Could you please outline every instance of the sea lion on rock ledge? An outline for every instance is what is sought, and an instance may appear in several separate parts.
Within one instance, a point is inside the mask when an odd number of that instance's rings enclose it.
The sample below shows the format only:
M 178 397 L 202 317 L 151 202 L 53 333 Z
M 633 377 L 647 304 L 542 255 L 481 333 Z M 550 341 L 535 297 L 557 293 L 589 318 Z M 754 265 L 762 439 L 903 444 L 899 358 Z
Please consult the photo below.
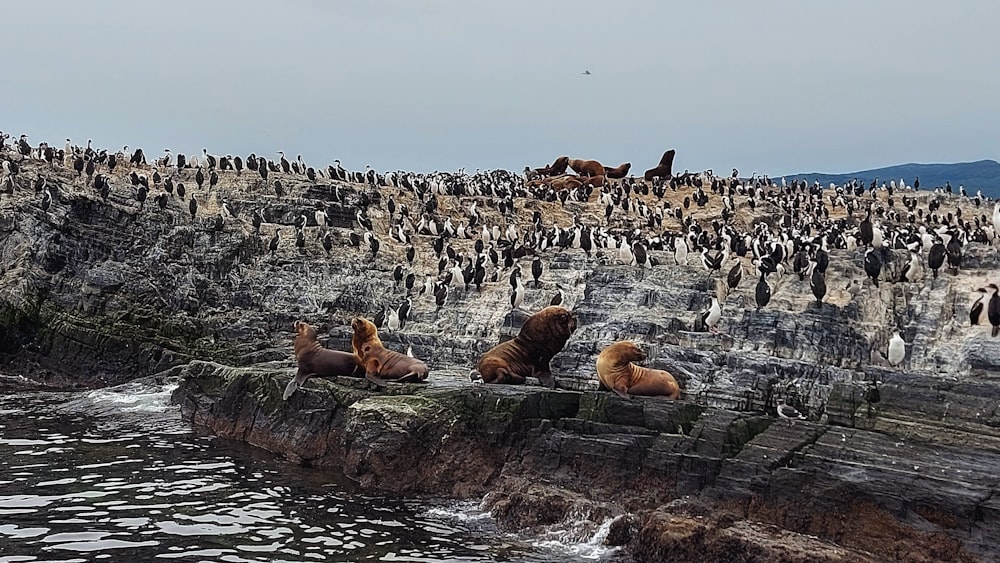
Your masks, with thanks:
M 631 163 L 627 162 L 613 168 L 604 166 L 605 175 L 611 179 L 620 179 L 625 178 L 628 173 L 630 169 Z
M 379 385 L 384 385 L 387 379 L 399 382 L 418 382 L 425 381 L 429 373 L 429 369 L 425 362 L 398 352 L 385 349 L 377 333 L 377 327 L 370 321 L 361 317 L 356 317 L 352 323 L 353 332 L 352 343 L 355 360 L 365 371 L 365 378 Z
M 298 369 L 295 376 L 287 385 L 283 393 L 283 400 L 286 400 L 312 376 L 326 377 L 339 376 L 359 376 L 359 367 L 355 360 L 355 356 L 351 353 L 324 348 L 318 341 L 315 327 L 297 319 L 293 324 L 296 335 L 293 346 L 294 354 L 298 363 Z
M 634 364 L 633 361 L 643 361 L 647 356 L 635 343 L 628 341 L 622 341 L 610 345 L 601 352 L 596 363 L 598 377 L 602 386 L 627 399 L 630 395 L 655 396 L 666 396 L 671 399 L 679 399 L 680 389 L 674 377 L 666 371 L 642 367 Z
M 598 160 L 569 159 L 569 167 L 580 176 L 591 177 L 605 176 L 605 168 Z
M 664 153 L 660 160 L 659 164 L 655 167 L 646 171 L 644 174 L 644 181 L 652 181 L 655 177 L 666 178 L 670 178 L 672 175 L 672 163 L 676 152 L 673 148 Z
M 515 338 L 499 344 L 482 355 L 473 374 L 477 371 L 485 383 L 524 384 L 526 376 L 536 377 L 549 388 L 555 388 L 555 380 L 551 373 L 549 364 L 553 356 L 562 350 L 566 342 L 577 327 L 577 320 L 569 310 L 558 306 L 548 306 L 528 318 Z

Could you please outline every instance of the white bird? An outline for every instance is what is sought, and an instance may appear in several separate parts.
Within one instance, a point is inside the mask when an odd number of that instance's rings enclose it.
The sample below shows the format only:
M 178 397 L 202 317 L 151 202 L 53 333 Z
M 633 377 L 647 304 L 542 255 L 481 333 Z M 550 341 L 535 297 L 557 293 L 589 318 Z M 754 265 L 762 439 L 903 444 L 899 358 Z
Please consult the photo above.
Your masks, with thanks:
M 893 335 L 888 344 L 887 357 L 888 362 L 894 367 L 900 365 L 903 361 L 905 357 L 905 342 L 897 330 Z
M 686 240 L 686 236 L 675 239 L 675 252 L 674 254 L 675 264 L 686 264 L 687 260 L 688 248 Z
M 525 287 L 521 282 L 519 277 L 516 281 L 516 286 L 512 290 L 510 301 L 512 309 L 516 309 L 520 308 L 524 298 L 525 292 Z
M 624 265 L 635 265 L 635 259 L 634 254 L 629 244 L 625 241 L 624 236 L 618 249 L 618 258 Z
M 1000 202 L 995 204 L 993 213 L 992 218 L 993 227 L 998 239 L 1000 239 Z

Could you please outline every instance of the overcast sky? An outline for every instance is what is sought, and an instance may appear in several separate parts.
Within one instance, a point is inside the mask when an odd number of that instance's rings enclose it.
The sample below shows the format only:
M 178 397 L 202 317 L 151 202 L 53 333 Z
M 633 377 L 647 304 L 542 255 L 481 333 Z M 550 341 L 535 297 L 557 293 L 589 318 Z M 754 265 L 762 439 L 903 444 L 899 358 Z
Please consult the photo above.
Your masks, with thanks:
M 61 146 L 66 137 L 103 148 L 140 147 L 154 157 L 169 147 L 175 152 L 274 155 L 279 149 L 322 167 L 339 158 L 347 168 L 421 171 L 540 166 L 560 155 L 597 159 L 611 166 L 630 160 L 636 174 L 654 165 L 666 148 L 676 148 L 675 170 L 740 169 L 740 173 L 847 172 L 907 162 L 956 162 L 1000 157 L 1000 1 L 711 1 L 473 0 L 125 1 L 46 0 L 5 3 L 1 17 L 5 48 L 0 73 L 0 130 Z

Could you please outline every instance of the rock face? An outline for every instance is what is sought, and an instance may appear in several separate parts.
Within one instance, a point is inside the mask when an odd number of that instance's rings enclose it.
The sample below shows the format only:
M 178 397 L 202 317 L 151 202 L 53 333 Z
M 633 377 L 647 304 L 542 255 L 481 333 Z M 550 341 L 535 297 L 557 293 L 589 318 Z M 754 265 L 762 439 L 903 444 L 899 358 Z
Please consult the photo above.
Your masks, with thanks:
M 617 208 L 606 225 L 604 204 L 515 197 L 516 211 L 500 214 L 490 197 L 469 195 L 419 195 L 414 191 L 275 173 L 266 184 L 256 176 L 224 171 L 217 186 L 198 189 L 191 168 L 169 173 L 189 194 L 166 197 L 163 209 L 152 198 L 164 191 L 154 184 L 142 205 L 124 170 L 111 173 L 112 189 L 106 199 L 73 170 L 4 152 L 0 157 L 20 162 L 11 193 L 0 193 L 0 372 L 49 384 L 97 386 L 169 370 L 184 379 L 177 397 L 193 422 L 311 465 L 338 466 L 366 487 L 467 496 L 485 495 L 496 516 L 515 529 L 545 526 L 583 510 L 594 520 L 618 516 L 611 537 L 641 560 L 658 560 L 668 552 L 684 559 L 813 560 L 990 560 L 1000 549 L 993 493 L 998 485 L 1000 340 L 967 320 L 974 289 L 996 279 L 1000 264 L 995 245 L 968 243 L 959 274 L 865 287 L 857 297 L 843 289 L 854 279 L 864 279 L 863 251 L 832 249 L 825 301 L 820 307 L 797 275 L 772 276 L 773 299 L 763 310 L 754 308 L 753 275 L 725 297 L 719 335 L 700 331 L 698 316 L 720 284 L 694 257 L 677 266 L 669 250 L 649 250 L 660 266 L 621 265 L 616 249 L 549 248 L 539 253 L 544 269 L 537 288 L 530 274 L 531 256 L 521 258 L 525 295 L 521 309 L 510 310 L 507 268 L 481 287 L 452 284 L 442 307 L 420 289 L 425 277 L 439 278 L 432 236 L 408 231 L 417 255 L 408 263 L 405 243 L 392 239 L 387 199 L 408 206 L 415 232 L 422 214 L 467 225 L 473 215 L 487 228 L 529 230 L 536 210 L 545 226 L 602 225 L 625 232 L 647 223 Z M 371 388 L 365 380 L 311 381 L 284 404 L 280 391 L 294 372 L 291 350 L 293 320 L 318 324 L 330 348 L 350 350 L 350 318 L 396 311 L 408 292 L 391 274 L 397 263 L 416 276 L 410 313 L 402 328 L 382 335 L 387 348 L 411 351 L 431 366 L 430 384 Z M 560 388 L 473 386 L 466 376 L 481 353 L 516 333 L 527 314 L 546 306 L 559 289 L 579 328 L 551 364 Z M 643 397 L 627 401 L 596 390 L 595 359 L 606 344 L 627 338 L 647 351 L 647 366 L 671 370 L 682 386 L 682 401 Z M 907 344 L 905 363 L 897 370 L 870 365 L 872 345 L 884 352 L 888 337 L 898 328 Z M 752 211 L 738 195 L 739 223 L 777 222 L 778 208 L 762 202 Z M 985 212 L 959 197 L 922 195 L 971 216 Z M 364 231 L 355 214 L 365 208 L 380 248 L 350 240 Z M 688 213 L 707 226 L 722 206 L 717 195 Z M 781 402 L 801 410 L 809 420 L 778 420 L 774 411 Z M 452 237 L 446 241 L 464 259 L 474 256 L 474 240 Z M 905 251 L 890 251 L 887 278 L 905 264 Z M 677 232 L 681 225 L 667 213 L 662 230 Z M 683 185 L 665 198 L 681 199 L 694 190 Z M 317 225 L 315 211 L 326 211 L 331 226 Z M 199 204 L 194 218 L 188 208 L 192 193 Z

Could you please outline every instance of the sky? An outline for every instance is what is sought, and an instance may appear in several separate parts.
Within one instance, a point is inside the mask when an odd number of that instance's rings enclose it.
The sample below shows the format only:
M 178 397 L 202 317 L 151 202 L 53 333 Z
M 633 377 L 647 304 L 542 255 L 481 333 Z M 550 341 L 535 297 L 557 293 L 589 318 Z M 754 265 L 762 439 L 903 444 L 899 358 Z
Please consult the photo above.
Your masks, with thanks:
M 65 138 L 103 148 L 142 147 L 149 157 L 173 152 L 276 156 L 279 149 L 321 168 L 339 158 L 348 169 L 431 171 L 539 167 L 561 155 L 599 160 L 610 167 L 630 161 L 635 175 L 656 164 L 665 149 L 676 148 L 675 171 L 738 168 L 741 173 L 849 172 L 909 162 L 955 162 L 1000 158 L 1000 41 L 996 36 L 1000 5 L 996 0 L 811 2 L 799 0 L 727 1 L 466 0 L 122 1 L 13 1 L 2 9 L 4 52 L 0 74 L 0 131 L 62 146 Z

